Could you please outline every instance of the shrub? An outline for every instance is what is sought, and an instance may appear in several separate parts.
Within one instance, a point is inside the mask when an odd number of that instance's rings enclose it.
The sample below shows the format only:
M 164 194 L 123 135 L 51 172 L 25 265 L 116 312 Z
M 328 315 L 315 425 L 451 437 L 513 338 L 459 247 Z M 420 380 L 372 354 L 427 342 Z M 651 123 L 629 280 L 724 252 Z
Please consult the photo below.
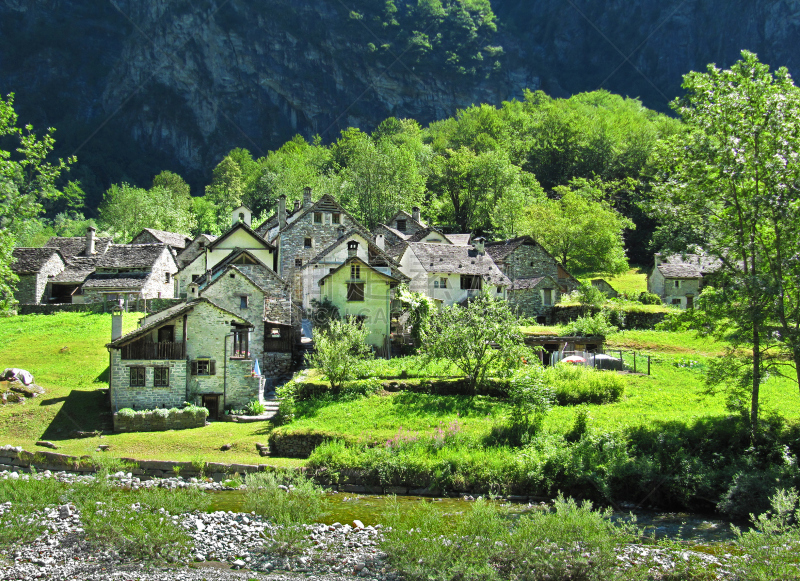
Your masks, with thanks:
M 608 313 L 602 311 L 592 315 L 588 315 L 578 318 L 562 327 L 562 334 L 570 336 L 608 336 L 618 331 L 618 328 L 610 323 Z
M 511 406 L 511 443 L 517 445 L 526 443 L 532 434 L 538 430 L 552 406 L 554 399 L 553 390 L 545 385 L 544 376 L 544 368 L 536 363 L 524 367 L 516 372 L 509 382 L 508 391 L 508 401 Z
M 133 409 L 129 408 L 122 408 L 117 412 L 119 416 L 127 418 L 131 418 L 135 417 L 136 413 Z
M 736 538 L 736 543 L 744 555 L 738 558 L 737 578 L 758 580 L 787 579 L 797 579 L 800 574 L 797 553 L 800 548 L 800 529 L 798 525 L 800 514 L 798 507 L 798 492 L 793 488 L 789 490 L 779 490 L 770 498 L 771 510 L 758 516 L 750 514 L 754 529 L 743 533 L 738 527 L 733 527 Z
M 317 333 L 315 337 L 315 349 L 313 354 L 306 359 L 309 366 L 318 368 L 328 377 L 333 392 L 338 393 L 344 382 L 357 376 L 360 362 L 369 356 L 369 347 L 366 343 L 367 329 L 359 323 L 353 320 L 343 321 L 332 320 L 327 330 Z
M 657 294 L 646 292 L 641 292 L 638 298 L 639 302 L 645 305 L 658 305 L 662 304 L 662 300 Z
M 246 409 L 247 413 L 254 416 L 263 414 L 266 408 L 263 404 L 256 399 L 254 399 L 247 403 Z
M 153 411 L 153 415 L 157 418 L 165 419 L 169 417 L 170 413 L 169 410 L 165 409 L 156 409 L 154 410 Z
M 597 370 L 580 365 L 561 363 L 546 369 L 545 374 L 545 380 L 555 388 L 555 399 L 559 405 L 574 405 L 586 403 L 593 404 L 603 404 L 618 401 L 623 395 L 627 381 L 624 377 L 613 371 L 605 371 Z

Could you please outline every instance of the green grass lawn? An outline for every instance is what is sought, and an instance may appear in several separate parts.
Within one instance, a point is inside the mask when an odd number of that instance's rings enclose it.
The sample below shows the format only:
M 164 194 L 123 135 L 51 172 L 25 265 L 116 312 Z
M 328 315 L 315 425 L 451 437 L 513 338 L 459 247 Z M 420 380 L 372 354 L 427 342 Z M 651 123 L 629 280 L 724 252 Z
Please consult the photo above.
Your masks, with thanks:
M 632 366 L 633 352 L 637 352 L 637 368 L 646 371 L 647 355 L 651 355 L 651 376 L 628 375 L 628 385 L 621 401 L 610 404 L 588 406 L 593 427 L 602 430 L 615 430 L 633 427 L 647 427 L 657 421 L 690 423 L 701 418 L 724 417 L 728 415 L 723 395 L 709 396 L 701 393 L 703 385 L 702 371 L 708 359 L 722 353 L 724 345 L 711 339 L 697 337 L 691 332 L 641 331 L 631 330 L 617 333 L 608 338 L 607 347 L 609 352 L 620 349 L 627 364 Z M 509 409 L 505 402 L 489 397 L 443 396 L 409 393 L 381 393 L 367 398 L 346 402 L 317 402 L 301 405 L 297 419 L 289 425 L 278 429 L 289 432 L 322 432 L 343 437 L 352 441 L 384 441 L 396 435 L 399 430 L 431 434 L 453 422 L 458 422 L 462 433 L 479 438 L 488 435 L 494 426 L 507 420 Z M 774 413 L 790 419 L 800 418 L 800 400 L 796 387 L 791 381 L 773 377 L 761 386 L 761 400 L 763 414 Z M 576 407 L 554 407 L 545 421 L 544 429 L 556 433 L 566 433 L 574 424 Z
M 602 278 L 612 286 L 617 292 L 638 293 L 647 291 L 647 272 L 645 268 L 641 267 L 630 268 L 625 274 L 613 276 L 609 276 L 602 273 L 583 273 L 576 275 L 579 280 L 587 282 L 597 278 Z
M 25 404 L 11 404 L 0 408 L 0 443 L 17 445 L 29 450 L 42 449 L 35 446 L 37 440 L 51 440 L 59 446 L 59 452 L 81 455 L 91 453 L 101 443 L 111 445 L 110 453 L 118 457 L 133 457 L 139 459 L 203 460 L 220 462 L 267 463 L 284 466 L 302 464 L 294 460 L 261 458 L 255 448 L 255 443 L 265 443 L 272 426 L 268 423 L 243 424 L 216 422 L 204 428 L 154 433 L 139 433 L 106 435 L 101 438 L 76 438 L 71 435 L 74 431 L 110 430 L 112 425 L 109 406 L 100 389 L 108 387 L 108 352 L 105 345 L 110 339 L 111 316 L 82 313 L 60 313 L 52 315 L 34 315 L 0 318 L 1 367 L 16 367 L 29 370 L 46 392 L 43 396 L 27 400 Z M 136 328 L 141 313 L 124 314 L 123 333 Z M 218 449 L 228 442 L 234 447 L 224 453 Z

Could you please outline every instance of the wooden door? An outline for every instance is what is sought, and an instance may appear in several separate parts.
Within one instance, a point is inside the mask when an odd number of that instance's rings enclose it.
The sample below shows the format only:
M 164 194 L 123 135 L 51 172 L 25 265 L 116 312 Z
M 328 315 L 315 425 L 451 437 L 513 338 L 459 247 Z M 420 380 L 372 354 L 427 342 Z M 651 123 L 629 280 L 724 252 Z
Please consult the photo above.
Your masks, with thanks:
M 209 410 L 209 418 L 214 419 L 219 419 L 219 395 L 202 395 L 202 406 Z

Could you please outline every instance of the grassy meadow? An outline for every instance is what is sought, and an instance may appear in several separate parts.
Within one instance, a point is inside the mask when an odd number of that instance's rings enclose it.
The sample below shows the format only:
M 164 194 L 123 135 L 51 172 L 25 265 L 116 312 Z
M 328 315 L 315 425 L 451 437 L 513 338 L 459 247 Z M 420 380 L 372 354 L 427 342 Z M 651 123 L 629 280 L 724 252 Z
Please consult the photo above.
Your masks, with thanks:
M 108 403 L 101 389 L 108 387 L 108 351 L 104 345 L 110 340 L 111 314 L 60 313 L 51 315 L 34 315 L 0 318 L 0 366 L 28 369 L 34 376 L 36 383 L 47 391 L 43 396 L 26 400 L 24 404 L 10 404 L 0 408 L 0 443 L 17 445 L 29 450 L 37 450 L 36 440 L 53 441 L 62 453 L 80 455 L 93 453 L 99 443 L 111 445 L 109 454 L 120 457 L 190 461 L 195 460 L 248 463 L 269 463 L 284 466 L 298 465 L 295 460 L 261 458 L 254 445 L 265 442 L 271 427 L 268 423 L 240 424 L 229 422 L 216 422 L 204 428 L 154 433 L 111 434 L 100 437 L 76 438 L 71 434 L 76 431 L 112 430 L 112 420 Z M 123 332 L 129 332 L 137 326 L 141 313 L 124 314 Z M 228 443 L 233 445 L 231 450 L 223 452 L 219 447 Z

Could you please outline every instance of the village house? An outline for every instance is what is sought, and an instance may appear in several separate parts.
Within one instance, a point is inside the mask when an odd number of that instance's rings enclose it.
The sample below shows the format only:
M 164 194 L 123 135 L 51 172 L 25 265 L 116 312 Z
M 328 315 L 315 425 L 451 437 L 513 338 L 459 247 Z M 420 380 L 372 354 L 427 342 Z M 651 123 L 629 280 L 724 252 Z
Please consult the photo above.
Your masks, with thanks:
M 311 308 L 313 300 L 321 300 L 320 280 L 342 264 L 349 258 L 348 247 L 350 241 L 358 241 L 357 256 L 372 267 L 388 268 L 391 275 L 401 280 L 408 280 L 400 271 L 400 265 L 381 248 L 382 240 L 378 234 L 379 240 L 374 241 L 359 229 L 353 229 L 345 233 L 342 226 L 340 237 L 328 247 L 303 265 L 301 273 L 303 294 L 302 301 L 303 308 L 307 310 Z
M 13 251 L 17 261 L 11 268 L 23 276 L 16 295 L 18 301 L 23 304 L 60 303 L 76 304 L 102 302 L 139 301 L 157 298 L 170 298 L 174 295 L 172 278 L 178 269 L 171 249 L 166 243 L 153 243 L 129 245 L 116 245 L 110 237 L 97 238 L 95 228 L 88 227 L 86 237 L 52 237 L 42 249 L 18 248 Z
M 510 279 L 511 283 L 508 293 L 509 306 L 521 316 L 535 317 L 540 324 L 550 323 L 553 307 L 561 300 L 561 295 L 570 292 L 579 286 L 579 282 L 548 252 L 530 236 L 523 236 L 512 239 L 487 243 L 486 250 L 500 270 Z
M 175 255 L 183 251 L 192 241 L 191 237 L 182 234 L 149 228 L 145 228 L 131 240 L 128 244 L 164 244 L 168 245 Z
M 393 246 L 406 241 L 419 231 L 424 229 L 428 226 L 422 221 L 421 216 L 420 208 L 415 206 L 410 214 L 404 210 L 399 211 L 384 224 L 380 224 L 372 230 L 374 235 L 383 235 L 387 244 Z
M 441 305 L 447 306 L 462 302 L 477 295 L 484 287 L 494 297 L 504 300 L 511 282 L 499 269 L 487 252 L 482 238 L 475 238 L 471 246 L 463 246 L 447 243 L 406 242 L 395 259 L 401 264 L 401 272 L 411 279 L 409 286 L 410 290 L 423 293 Z
M 205 251 L 206 246 L 217 240 L 217 236 L 209 234 L 199 234 L 181 251 L 176 255 L 176 261 L 180 269 L 182 269 L 189 264 L 196 258 Z M 178 296 L 178 292 L 176 289 L 176 296 Z
M 272 269 L 262 263 L 248 251 L 240 249 L 231 253 L 226 259 L 216 265 L 207 273 L 188 286 L 189 301 L 199 297 L 209 298 L 216 304 L 241 316 L 252 326 L 252 331 L 238 340 L 238 351 L 247 353 L 250 359 L 259 361 L 259 369 L 265 377 L 276 378 L 289 372 L 292 364 L 293 347 L 299 333 L 299 320 L 292 324 L 292 303 L 288 286 Z
M 187 298 L 187 286 L 204 275 L 216 265 L 229 257 L 232 252 L 240 250 L 245 250 L 260 263 L 274 271 L 278 255 L 276 247 L 251 228 L 249 211 L 240 219 L 241 212 L 237 208 L 232 215 L 232 225 L 224 234 L 212 240 L 206 236 L 207 243 L 200 244 L 200 237 L 196 238 L 187 249 L 194 247 L 194 258 L 187 263 L 185 253 L 182 253 L 176 258 L 185 264 L 176 275 L 177 282 L 176 287 L 178 298 Z M 248 260 L 245 256 L 241 260 Z
M 60 251 L 56 248 L 17 248 L 13 249 L 11 269 L 19 278 L 16 289 L 15 298 L 18 303 L 25 304 L 38 304 L 47 303 L 49 298 L 48 285 L 54 277 L 64 270 L 66 262 Z
M 348 258 L 341 264 L 319 280 L 322 298 L 326 298 L 338 308 L 340 317 L 356 319 L 368 330 L 367 343 L 373 346 L 380 355 L 389 356 L 391 352 L 390 335 L 392 291 L 402 280 L 392 275 L 390 267 L 374 267 L 359 256 L 359 242 L 355 239 L 347 240 Z
M 713 275 L 721 266 L 719 259 L 702 254 L 674 254 L 666 256 L 659 254 L 655 254 L 655 266 L 649 271 L 647 279 L 647 286 L 648 292 L 658 295 L 664 303 L 685 309 L 693 309 L 694 301 L 701 291 L 709 276 Z
M 224 409 L 244 407 L 251 400 L 263 401 L 264 379 L 253 374 L 253 361 L 241 350 L 242 340 L 253 328 L 244 317 L 227 310 L 205 296 L 166 309 L 144 318 L 139 328 L 123 336 L 121 314 L 114 315 L 112 323 L 112 340 L 107 346 L 110 353 L 109 389 L 112 411 L 117 413 L 121 408 L 148 409 L 181 407 L 185 400 L 207 407 L 211 418 L 219 418 Z

